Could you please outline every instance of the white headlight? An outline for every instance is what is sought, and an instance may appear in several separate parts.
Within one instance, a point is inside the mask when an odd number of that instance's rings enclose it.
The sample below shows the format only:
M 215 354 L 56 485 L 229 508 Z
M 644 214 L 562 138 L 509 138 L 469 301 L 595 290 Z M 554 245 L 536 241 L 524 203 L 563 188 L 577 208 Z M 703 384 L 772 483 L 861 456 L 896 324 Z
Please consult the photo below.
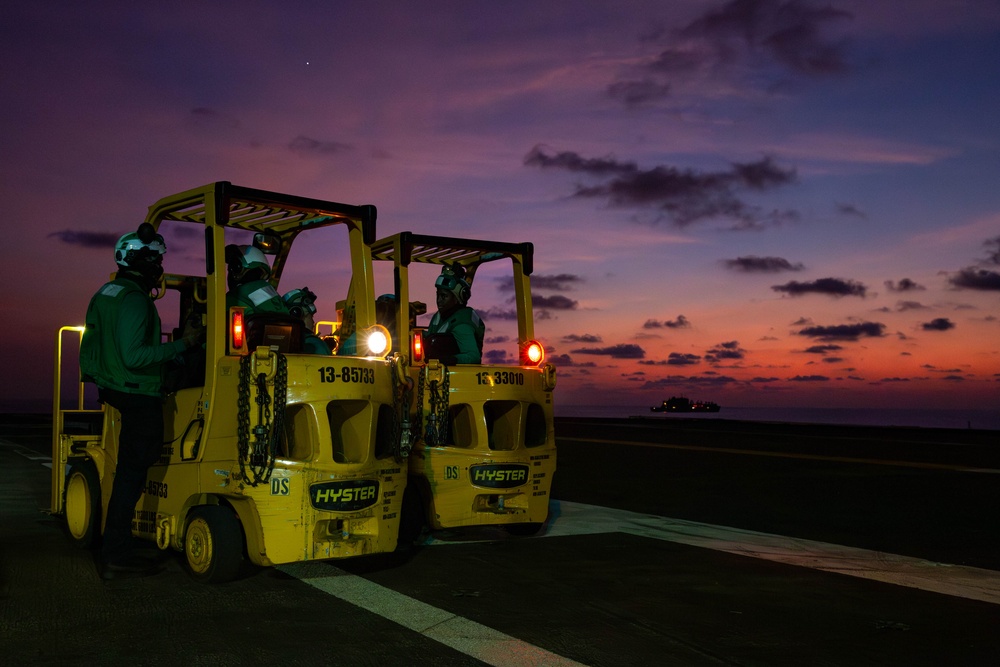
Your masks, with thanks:
M 366 343 L 371 356 L 382 356 L 388 351 L 389 341 L 389 337 L 383 328 L 379 327 L 369 332 Z

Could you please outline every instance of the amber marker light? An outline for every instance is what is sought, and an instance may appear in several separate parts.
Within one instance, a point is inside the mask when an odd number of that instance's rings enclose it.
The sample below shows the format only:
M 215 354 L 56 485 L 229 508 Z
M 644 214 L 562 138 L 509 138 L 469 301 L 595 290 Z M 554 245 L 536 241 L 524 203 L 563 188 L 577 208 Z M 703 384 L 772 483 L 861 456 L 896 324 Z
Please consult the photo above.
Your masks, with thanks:
M 415 363 L 420 363 L 424 361 L 423 335 L 422 331 L 414 331 L 412 338 L 412 361 Z
M 244 313 L 242 308 L 237 308 L 232 310 L 231 315 L 231 339 L 234 350 L 242 350 L 245 342 L 244 319 Z

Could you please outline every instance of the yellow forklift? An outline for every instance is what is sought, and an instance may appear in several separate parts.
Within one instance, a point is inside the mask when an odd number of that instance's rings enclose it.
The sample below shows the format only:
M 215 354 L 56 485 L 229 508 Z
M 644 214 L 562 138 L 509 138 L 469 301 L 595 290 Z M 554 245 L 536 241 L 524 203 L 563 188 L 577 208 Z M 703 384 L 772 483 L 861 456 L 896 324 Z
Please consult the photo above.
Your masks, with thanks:
M 154 294 L 165 322 L 200 318 L 206 331 L 201 357 L 187 360 L 165 401 L 164 443 L 160 461 L 151 468 L 133 519 L 133 536 L 182 552 L 191 575 L 204 582 L 222 582 L 236 577 L 245 557 L 258 566 L 359 556 L 393 551 L 397 545 L 402 499 L 407 479 L 401 424 L 408 418 L 407 367 L 389 347 L 389 331 L 375 323 L 370 244 L 375 240 L 376 207 L 347 205 L 217 182 L 158 200 L 144 220 L 182 249 L 167 254 L 166 272 Z M 100 537 L 118 453 L 119 415 L 113 407 L 85 408 L 83 383 L 73 407 L 63 409 L 63 376 L 64 338 L 82 334 L 82 327 L 63 327 L 57 336 L 53 426 L 52 513 L 64 515 L 70 537 L 85 547 Z M 303 353 L 301 320 L 279 315 L 251 315 L 238 307 L 226 308 L 226 245 L 243 242 L 274 258 L 269 281 L 276 288 L 293 263 L 288 256 L 294 244 L 324 274 L 343 276 L 343 317 L 327 340 L 331 355 Z M 284 291 L 302 286 L 286 283 Z
M 382 262 L 392 262 L 393 293 L 379 296 L 380 313 L 404 357 L 413 409 L 403 430 L 409 433 L 409 481 L 405 493 L 400 543 L 411 543 L 424 531 L 477 526 L 501 526 L 514 535 L 533 535 L 539 531 L 547 518 L 556 457 L 553 417 L 553 393 L 556 383 L 555 366 L 544 362 L 544 348 L 534 337 L 530 279 L 533 268 L 533 244 L 512 243 L 434 236 L 404 232 L 378 240 L 371 248 L 377 272 Z M 495 350 L 485 364 L 445 364 L 435 356 L 424 326 L 416 326 L 417 317 L 427 311 L 423 301 L 411 300 L 414 288 L 433 288 L 439 270 L 446 266 L 458 269 L 470 286 L 480 273 L 503 283 L 513 296 L 513 307 L 502 316 L 505 321 L 516 320 L 516 334 L 493 337 L 517 350 Z

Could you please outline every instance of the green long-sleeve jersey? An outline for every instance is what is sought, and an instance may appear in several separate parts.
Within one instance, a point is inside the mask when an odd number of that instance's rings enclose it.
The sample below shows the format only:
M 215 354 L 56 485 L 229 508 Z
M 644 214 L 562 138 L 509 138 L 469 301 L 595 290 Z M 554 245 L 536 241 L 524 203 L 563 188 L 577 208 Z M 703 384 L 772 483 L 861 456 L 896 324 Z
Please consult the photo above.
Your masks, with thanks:
M 165 363 L 175 358 L 187 346 L 183 340 L 161 343 L 161 322 L 155 306 L 147 291 L 127 276 L 119 275 L 116 279 L 102 286 L 93 297 L 88 307 L 80 352 L 80 365 L 84 379 L 94 381 L 98 386 L 127 393 L 156 396 L 162 393 L 162 368 Z
M 473 308 L 466 306 L 458 308 L 443 319 L 439 310 L 434 314 L 426 330 L 426 334 L 431 335 L 448 333 L 454 337 L 458 350 L 453 360 L 449 358 L 445 363 L 474 364 L 481 364 L 485 329 L 485 324 Z

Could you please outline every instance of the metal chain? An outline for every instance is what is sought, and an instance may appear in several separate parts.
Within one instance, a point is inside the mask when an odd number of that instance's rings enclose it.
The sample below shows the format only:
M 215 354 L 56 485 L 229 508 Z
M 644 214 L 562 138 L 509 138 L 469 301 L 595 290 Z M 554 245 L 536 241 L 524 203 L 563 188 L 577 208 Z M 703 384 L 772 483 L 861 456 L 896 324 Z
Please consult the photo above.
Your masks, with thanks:
M 238 407 L 237 420 L 238 450 L 241 478 L 247 479 L 245 464 L 249 457 L 249 446 L 250 442 L 249 429 L 249 414 L 250 406 L 249 402 L 250 384 L 250 356 L 243 356 L 240 362 L 238 393 Z
M 409 376 L 405 367 L 399 368 L 405 363 L 401 357 L 395 356 L 390 365 L 390 371 L 392 375 L 392 384 L 394 405 L 392 439 L 396 461 L 401 462 L 409 457 L 413 441 L 410 418 L 410 411 L 412 400 L 413 380 Z M 405 376 L 401 382 L 400 378 L 401 374 Z
M 434 446 L 446 444 L 446 440 L 449 430 L 449 386 L 450 382 L 447 367 L 443 367 L 443 380 L 439 382 L 435 380 L 429 381 L 430 405 L 426 435 L 427 444 Z
M 282 353 L 276 353 L 277 367 L 273 384 L 274 390 L 273 402 L 267 387 L 266 374 L 260 373 L 256 379 L 258 415 L 257 424 L 253 429 L 254 439 L 251 449 L 249 420 L 250 366 L 250 355 L 241 358 L 237 420 L 239 460 L 242 478 L 252 487 L 269 480 L 275 464 L 278 448 L 284 435 L 284 418 L 287 395 L 287 359 Z M 272 421 L 272 401 L 274 417 Z
M 423 423 L 424 399 L 424 385 L 426 381 L 426 366 L 422 366 L 418 374 L 417 387 L 416 415 L 413 425 L 413 439 L 415 443 L 420 441 L 424 438 Z
M 277 369 L 274 382 L 274 419 L 269 439 L 269 454 L 268 467 L 265 475 L 261 481 L 267 482 L 273 470 L 277 456 L 278 450 L 285 435 L 284 422 L 286 409 L 288 376 L 287 367 L 287 359 L 282 353 L 277 353 Z

